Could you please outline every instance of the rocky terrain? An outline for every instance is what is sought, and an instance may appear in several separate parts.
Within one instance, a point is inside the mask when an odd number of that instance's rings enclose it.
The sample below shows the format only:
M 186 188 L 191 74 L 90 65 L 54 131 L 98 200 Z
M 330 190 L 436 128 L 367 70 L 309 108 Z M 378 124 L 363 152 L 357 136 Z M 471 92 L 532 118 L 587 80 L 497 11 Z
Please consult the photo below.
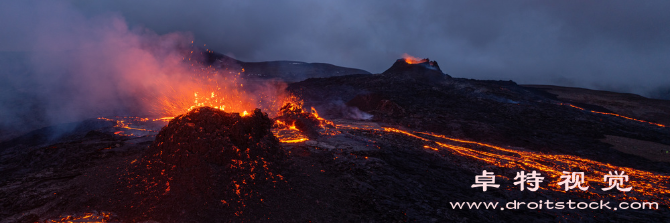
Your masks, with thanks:
M 286 90 L 302 98 L 304 110 L 274 119 L 291 123 L 310 140 L 282 144 L 271 131 L 273 121 L 259 110 L 245 117 L 208 108 L 197 109 L 173 120 L 158 132 L 140 136 L 118 136 L 118 121 L 98 119 L 71 124 L 69 133 L 50 138 L 49 127 L 0 143 L 0 222 L 64 221 L 70 219 L 92 219 L 111 222 L 515 222 L 520 220 L 566 222 L 667 221 L 669 215 L 670 135 L 668 101 L 646 99 L 633 95 L 549 86 L 522 86 L 510 81 L 489 81 L 454 78 L 442 72 L 433 60 L 411 65 L 400 60 L 381 74 L 356 73 L 340 76 L 313 78 L 290 84 Z M 499 207 L 512 200 L 534 202 L 540 200 L 597 202 L 601 199 L 615 203 L 626 201 L 653 201 L 661 203 L 658 210 L 485 210 L 454 209 L 450 202 L 501 202 Z M 591 190 L 566 192 L 552 186 L 559 180 L 555 171 L 585 171 Z M 602 191 L 602 172 L 624 170 L 631 175 L 632 192 Z M 520 191 L 514 183 L 515 172 L 538 170 L 547 178 L 538 191 Z M 482 170 L 494 171 L 500 188 L 484 190 L 470 187 Z M 319 123 L 320 117 L 333 122 L 325 127 Z M 315 107 L 319 116 L 305 111 Z
M 207 65 L 213 65 L 222 69 L 243 69 L 241 77 L 252 80 L 257 79 L 279 79 L 286 82 L 297 82 L 309 78 L 315 78 L 347 75 L 352 74 L 370 74 L 369 72 L 359 69 L 336 66 L 331 64 L 323 63 L 310 63 L 295 61 L 278 61 L 250 62 L 240 61 L 224 55 L 210 51 L 204 51 L 202 57 L 197 59 Z

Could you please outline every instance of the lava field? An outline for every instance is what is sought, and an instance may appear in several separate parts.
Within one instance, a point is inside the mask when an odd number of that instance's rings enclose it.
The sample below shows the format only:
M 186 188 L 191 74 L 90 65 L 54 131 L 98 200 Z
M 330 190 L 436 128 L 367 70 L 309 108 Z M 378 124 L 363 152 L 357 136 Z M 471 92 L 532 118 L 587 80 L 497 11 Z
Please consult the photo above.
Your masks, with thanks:
M 288 76 L 286 90 L 295 99 L 278 107 L 276 113 L 260 109 L 237 113 L 204 104 L 175 117 L 104 117 L 39 129 L 0 143 L 0 222 L 514 222 L 521 219 L 536 222 L 668 221 L 670 213 L 670 102 L 616 93 L 548 86 L 523 86 L 510 81 L 490 81 L 454 78 L 442 72 L 436 61 L 399 59 L 385 73 L 373 74 L 317 64 L 300 64 L 300 70 L 258 76 Z M 633 210 L 541 209 L 500 210 L 506 203 L 514 200 L 524 202 L 550 201 L 611 202 L 612 207 L 621 202 L 658 202 L 658 208 Z M 520 171 L 540 173 L 544 178 L 535 191 L 519 189 L 514 175 Z M 567 191 L 559 183 L 564 171 L 584 173 L 584 191 L 577 188 Z M 621 187 L 632 187 L 632 191 L 602 190 L 610 185 L 602 177 L 615 171 L 624 172 L 630 177 Z M 484 171 L 493 172 L 499 188 L 475 188 L 475 178 Z M 238 63 L 248 73 L 273 73 L 279 64 Z M 453 202 L 500 202 L 497 209 L 454 208 Z M 332 74 L 299 80 L 295 74 L 306 70 L 319 73 L 332 68 Z M 211 54 L 205 61 L 224 71 L 223 56 Z M 55 137 L 51 133 L 68 131 Z

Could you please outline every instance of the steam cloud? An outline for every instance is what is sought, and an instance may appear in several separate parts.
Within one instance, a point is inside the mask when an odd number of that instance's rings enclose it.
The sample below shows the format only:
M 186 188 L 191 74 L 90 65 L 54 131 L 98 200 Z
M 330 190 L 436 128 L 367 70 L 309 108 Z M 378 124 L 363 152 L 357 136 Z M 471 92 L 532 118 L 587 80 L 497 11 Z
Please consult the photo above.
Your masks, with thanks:
M 110 115 L 133 115 L 174 116 L 184 113 L 188 107 L 194 105 L 193 96 L 195 92 L 201 94 L 199 100 L 209 106 L 214 105 L 212 97 L 216 94 L 216 100 L 235 100 L 236 104 L 227 104 L 227 111 L 241 112 L 259 107 L 268 107 L 267 103 L 278 103 L 275 98 L 283 93 L 283 83 L 269 82 L 242 89 L 243 81 L 235 77 L 239 70 L 220 72 L 194 64 L 199 53 L 191 45 L 193 37 L 187 32 L 177 32 L 160 35 L 141 27 L 130 28 L 120 14 L 104 14 L 87 17 L 66 2 L 45 1 L 41 2 L 4 2 L 0 13 L 13 19 L 25 19 L 23 27 L 15 27 L 27 40 L 22 46 L 13 46 L 18 52 L 4 52 L 2 63 L 11 65 L 2 70 L 3 95 L 0 100 L 3 105 L 0 109 L 0 130 L 23 131 L 50 125 Z M 270 101 L 263 105 L 262 100 Z M 8 17 L 1 20 L 8 21 Z

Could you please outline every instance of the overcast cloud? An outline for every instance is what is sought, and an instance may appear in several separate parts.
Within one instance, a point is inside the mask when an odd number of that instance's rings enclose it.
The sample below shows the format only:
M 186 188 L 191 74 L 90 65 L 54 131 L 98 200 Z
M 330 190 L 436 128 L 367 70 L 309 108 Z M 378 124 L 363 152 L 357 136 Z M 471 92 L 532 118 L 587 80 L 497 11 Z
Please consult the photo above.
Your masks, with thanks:
M 404 53 L 420 57 L 428 57 L 439 62 L 444 71 L 456 77 L 511 80 L 521 83 L 552 84 L 627 91 L 643 94 L 658 87 L 670 85 L 670 12 L 670 1 L 402 1 L 398 0 L 368 1 L 286 1 L 156 1 L 74 1 L 78 9 L 90 16 L 110 12 L 119 12 L 132 26 L 141 25 L 162 34 L 176 31 L 191 32 L 198 43 L 207 44 L 207 48 L 230 55 L 245 61 L 292 60 L 311 62 L 323 62 L 364 69 L 374 73 L 382 72 Z
M 391 0 L 377 1 L 314 1 L 300 0 L 278 1 L 185 1 L 177 0 L 145 1 L 95 1 L 79 0 L 71 1 L 80 12 L 89 17 L 118 12 L 133 27 L 142 26 L 161 34 L 176 32 L 191 32 L 199 44 L 207 44 L 207 48 L 230 55 L 245 61 L 292 60 L 311 62 L 323 62 L 364 69 L 374 73 L 382 72 L 403 53 L 437 60 L 446 72 L 457 77 L 512 80 L 523 83 L 553 84 L 622 90 L 642 93 L 660 86 L 670 85 L 670 47 L 670 1 L 410 1 Z M 35 37 L 23 32 L 31 24 L 47 18 L 30 16 L 31 9 L 20 8 L 2 20 L 2 49 L 19 50 Z

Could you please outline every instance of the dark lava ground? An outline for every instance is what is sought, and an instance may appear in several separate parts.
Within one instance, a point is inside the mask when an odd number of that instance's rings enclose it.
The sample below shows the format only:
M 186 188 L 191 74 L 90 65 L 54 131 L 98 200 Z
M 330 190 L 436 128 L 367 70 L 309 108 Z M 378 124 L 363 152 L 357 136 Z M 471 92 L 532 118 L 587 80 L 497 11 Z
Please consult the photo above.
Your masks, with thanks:
M 560 103 L 569 103 L 589 110 L 619 113 L 638 119 L 669 125 L 670 110 L 653 110 L 654 115 L 617 105 L 639 102 L 624 95 L 606 92 L 619 97 L 605 97 L 602 93 L 561 89 L 573 94 L 570 98 L 544 87 L 519 85 L 510 81 L 485 81 L 452 78 L 427 64 L 408 65 L 399 61 L 383 74 L 362 74 L 310 79 L 288 85 L 288 90 L 303 98 L 306 108 L 315 107 L 321 116 L 343 125 L 368 126 L 364 129 L 349 128 L 334 136 L 319 136 L 303 143 L 281 144 L 269 131 L 271 120 L 258 111 L 248 118 L 204 108 L 174 120 L 157 135 L 138 137 L 113 135 L 113 121 L 91 120 L 69 126 L 70 133 L 56 138 L 48 137 L 59 126 L 39 130 L 0 145 L 0 222 L 34 222 L 87 213 L 110 213 L 106 218 L 113 222 L 462 222 L 516 222 L 523 220 L 534 222 L 616 222 L 629 221 L 668 222 L 670 210 L 666 204 L 657 210 L 453 210 L 449 202 L 472 201 L 494 202 L 552 200 L 595 201 L 573 193 L 519 191 L 510 179 L 496 179 L 503 187 L 485 192 L 471 187 L 477 174 L 484 170 L 501 170 L 492 165 L 445 151 L 426 150 L 421 140 L 400 134 L 374 131 L 382 126 L 438 133 L 451 137 L 544 153 L 573 155 L 609 164 L 670 175 L 670 164 L 619 151 L 602 139 L 612 136 L 670 146 L 670 128 L 580 110 Z M 657 100 L 646 104 L 651 107 L 667 108 L 670 102 Z M 598 102 L 573 96 L 575 94 L 598 96 Z M 659 150 L 657 156 L 670 156 L 666 151 Z M 658 199 L 669 199 L 667 195 L 658 195 Z

